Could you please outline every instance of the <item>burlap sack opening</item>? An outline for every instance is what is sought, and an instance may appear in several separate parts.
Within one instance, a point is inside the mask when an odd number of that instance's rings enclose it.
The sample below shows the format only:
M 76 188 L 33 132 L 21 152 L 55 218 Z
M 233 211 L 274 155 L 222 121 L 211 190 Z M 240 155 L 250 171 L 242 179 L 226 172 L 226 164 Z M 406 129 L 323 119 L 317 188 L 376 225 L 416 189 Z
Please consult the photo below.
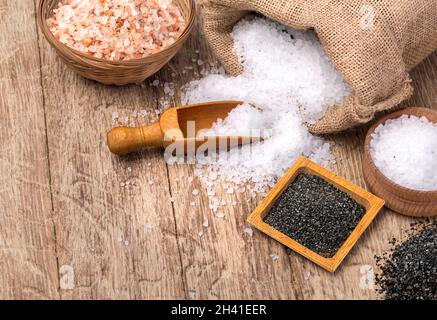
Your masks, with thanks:
M 242 72 L 243 68 L 233 50 L 233 40 L 230 34 L 235 24 L 242 18 L 252 12 L 257 12 L 282 24 L 299 29 L 314 29 L 326 51 L 338 69 L 352 86 L 353 91 L 342 105 L 330 107 L 323 118 L 315 124 L 309 126 L 310 131 L 321 134 L 341 131 L 369 121 L 373 118 L 376 112 L 391 109 L 412 95 L 413 90 L 408 72 L 437 48 L 437 0 L 386 0 L 255 0 L 206 0 L 203 5 L 204 9 L 204 29 L 205 35 L 216 56 L 230 74 L 236 75 Z

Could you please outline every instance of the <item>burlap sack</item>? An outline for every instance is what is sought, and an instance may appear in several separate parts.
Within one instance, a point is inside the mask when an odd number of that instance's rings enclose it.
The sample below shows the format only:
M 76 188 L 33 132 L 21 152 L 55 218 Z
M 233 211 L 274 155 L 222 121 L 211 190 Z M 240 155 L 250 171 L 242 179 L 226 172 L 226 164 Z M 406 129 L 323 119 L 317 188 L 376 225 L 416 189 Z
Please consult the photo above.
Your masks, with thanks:
M 237 75 L 243 70 L 233 49 L 233 41 L 230 34 L 235 23 L 251 12 L 257 12 L 290 27 L 301 29 L 313 28 L 317 34 L 326 51 L 338 69 L 353 88 L 353 92 L 341 106 L 331 106 L 321 120 L 315 124 L 308 126 L 313 133 L 330 133 L 344 130 L 371 120 L 376 112 L 390 109 L 411 96 L 413 90 L 408 72 L 416 65 L 437 48 L 437 0 L 207 0 L 203 3 L 204 11 L 204 31 L 207 39 L 216 55 L 230 74 Z

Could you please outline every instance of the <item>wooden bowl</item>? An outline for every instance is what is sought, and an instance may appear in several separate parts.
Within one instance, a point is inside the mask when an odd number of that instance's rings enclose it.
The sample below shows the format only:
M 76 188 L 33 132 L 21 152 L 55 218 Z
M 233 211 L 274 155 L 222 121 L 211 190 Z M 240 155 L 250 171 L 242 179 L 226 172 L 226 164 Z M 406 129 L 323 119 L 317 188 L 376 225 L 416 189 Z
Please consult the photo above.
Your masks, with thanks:
M 384 200 L 381 199 L 358 186 L 338 176 L 305 157 L 301 156 L 288 170 L 249 216 L 247 221 L 256 228 L 325 269 L 331 272 L 335 271 L 366 229 L 374 219 L 384 204 Z M 366 211 L 357 225 L 333 257 L 327 258 L 320 255 L 289 237 L 265 222 L 264 219 L 282 193 L 295 179 L 300 173 L 315 174 L 347 194 L 358 203 L 364 207 Z
M 410 189 L 396 184 L 381 173 L 374 163 L 370 153 L 370 143 L 376 128 L 381 124 L 390 119 L 396 119 L 403 115 L 425 116 L 431 122 L 437 123 L 437 111 L 427 108 L 413 107 L 392 113 L 382 118 L 371 127 L 368 132 L 365 140 L 365 144 L 363 162 L 363 172 L 366 183 L 370 190 L 377 195 L 385 200 L 385 205 L 392 210 L 407 216 L 422 217 L 428 217 L 437 215 L 437 191 L 425 191 Z
M 114 85 L 123 85 L 131 83 L 140 83 L 158 71 L 179 51 L 183 44 L 187 39 L 193 28 L 196 16 L 196 5 L 194 0 L 175 0 L 186 22 L 186 27 L 176 42 L 159 52 L 140 59 L 134 59 L 123 61 L 112 61 L 96 58 L 73 49 L 65 45 L 57 40 L 47 26 L 46 19 L 50 16 L 52 11 L 59 2 L 59 0 L 40 0 L 38 8 L 37 17 L 38 24 L 45 37 L 63 61 L 72 69 L 84 77 L 90 79 L 95 80 L 103 84 Z

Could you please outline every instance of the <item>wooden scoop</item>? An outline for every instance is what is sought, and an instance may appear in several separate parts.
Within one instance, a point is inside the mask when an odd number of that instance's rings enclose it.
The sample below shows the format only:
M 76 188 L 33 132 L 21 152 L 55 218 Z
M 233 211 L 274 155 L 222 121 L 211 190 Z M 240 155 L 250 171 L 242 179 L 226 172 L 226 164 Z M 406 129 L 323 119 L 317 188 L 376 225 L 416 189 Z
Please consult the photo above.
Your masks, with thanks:
M 225 145 L 228 149 L 233 146 L 237 146 L 261 140 L 260 137 L 242 136 L 212 136 L 198 137 L 199 131 L 211 128 L 216 120 L 226 118 L 230 111 L 244 102 L 240 101 L 218 101 L 171 108 L 167 110 L 161 115 L 160 119 L 153 124 L 137 128 L 124 126 L 116 127 L 110 130 L 107 135 L 107 140 L 108 146 L 111 152 L 119 155 L 124 155 L 141 149 L 147 147 L 166 147 L 173 143 L 181 143 L 185 154 L 191 146 L 194 151 L 207 142 L 210 146 L 214 144 L 217 150 Z M 189 124 L 192 120 L 195 126 L 194 133 L 190 128 Z

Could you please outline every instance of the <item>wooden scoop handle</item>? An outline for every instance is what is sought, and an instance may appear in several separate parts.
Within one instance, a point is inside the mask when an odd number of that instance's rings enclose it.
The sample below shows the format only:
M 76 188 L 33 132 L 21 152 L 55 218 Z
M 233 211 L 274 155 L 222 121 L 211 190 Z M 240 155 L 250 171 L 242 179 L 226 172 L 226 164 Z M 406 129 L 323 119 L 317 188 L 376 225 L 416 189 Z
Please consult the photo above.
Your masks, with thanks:
M 145 147 L 163 147 L 163 132 L 158 121 L 150 125 L 136 128 L 123 126 L 112 128 L 107 134 L 107 143 L 111 152 L 118 155 L 124 155 L 141 149 Z

